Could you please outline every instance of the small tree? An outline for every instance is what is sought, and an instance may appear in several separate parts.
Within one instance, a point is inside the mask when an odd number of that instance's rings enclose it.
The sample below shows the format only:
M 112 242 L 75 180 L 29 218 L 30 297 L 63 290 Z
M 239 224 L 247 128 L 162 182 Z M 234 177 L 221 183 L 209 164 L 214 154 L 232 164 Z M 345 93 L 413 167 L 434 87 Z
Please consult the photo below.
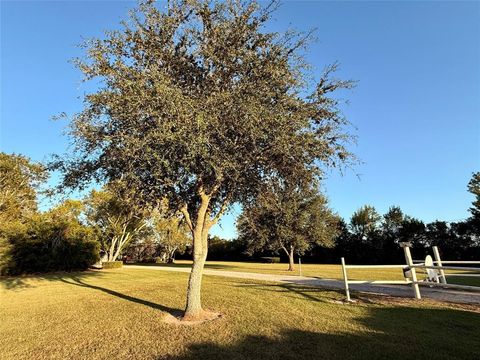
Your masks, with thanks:
M 145 211 L 137 206 L 134 201 L 134 194 L 122 187 L 122 185 L 112 183 L 104 188 L 102 191 L 93 190 L 85 201 L 86 207 L 86 215 L 87 221 L 96 231 L 103 254 L 106 261 L 115 261 L 125 248 L 129 245 L 133 238 L 141 232 L 147 224 L 145 220 Z
M 182 253 L 184 252 L 186 248 L 191 242 L 188 232 L 188 228 L 181 217 L 178 215 L 171 215 L 163 213 L 159 210 L 155 210 L 151 218 L 153 234 L 160 249 L 160 257 L 164 263 L 173 263 L 175 258 L 175 253 L 178 251 Z
M 284 251 L 289 259 L 289 271 L 294 271 L 294 253 L 300 255 L 315 245 L 330 247 L 334 245 L 334 239 L 337 234 L 339 218 L 328 208 L 326 198 L 311 189 L 304 189 L 300 187 L 294 187 L 282 184 L 276 184 L 267 190 L 263 191 L 252 206 L 245 207 L 238 223 L 239 236 L 248 244 L 249 251 L 270 250 L 275 252 Z
M 208 233 L 233 202 L 247 202 L 255 196 L 263 183 L 273 177 L 311 178 L 320 176 L 322 167 L 341 164 L 351 157 L 344 144 L 350 139 L 344 132 L 345 120 L 339 109 L 338 90 L 352 88 L 352 82 L 340 80 L 332 76 L 337 66 L 329 66 L 315 81 L 302 55 L 311 36 L 289 32 L 284 34 L 266 32 L 264 27 L 276 6 L 272 3 L 262 8 L 254 1 L 228 1 L 171 0 L 163 13 L 150 1 L 143 2 L 121 30 L 107 32 L 105 39 L 95 39 L 86 43 L 87 58 L 76 62 L 87 80 L 96 79 L 104 84 L 98 90 L 85 96 L 85 109 L 71 120 L 71 134 L 75 151 L 73 156 L 55 160 L 52 168 L 63 171 L 63 186 L 83 187 L 93 179 L 108 182 L 122 179 L 136 192 L 136 198 L 146 204 L 157 205 L 160 199 L 167 197 L 172 212 L 181 211 L 192 235 L 193 249 L 193 263 L 188 285 L 185 318 L 202 318 L 201 293 L 202 274 L 208 251 Z

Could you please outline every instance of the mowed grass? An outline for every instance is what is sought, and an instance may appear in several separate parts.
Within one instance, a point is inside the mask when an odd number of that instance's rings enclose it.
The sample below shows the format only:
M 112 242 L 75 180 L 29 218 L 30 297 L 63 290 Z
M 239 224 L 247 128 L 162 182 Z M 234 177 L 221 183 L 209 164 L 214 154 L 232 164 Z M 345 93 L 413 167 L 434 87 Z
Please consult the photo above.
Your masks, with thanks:
M 294 271 L 287 271 L 289 264 L 281 263 L 271 264 L 252 262 L 212 261 L 207 261 L 206 266 L 207 269 L 216 270 L 261 273 L 266 274 L 289 275 L 300 275 L 300 266 L 297 264 Z M 404 280 L 403 271 L 401 268 L 388 268 L 384 269 L 372 268 L 364 269 L 348 269 L 347 274 L 349 280 Z M 341 265 L 331 264 L 301 264 L 301 272 L 303 276 L 323 278 L 326 279 L 343 279 L 342 270 Z M 448 283 L 476 286 L 480 286 L 480 277 L 447 277 Z M 190 267 L 192 262 L 188 260 L 178 260 L 173 264 L 143 264 L 141 265 L 163 266 Z M 417 270 L 419 280 L 426 277 L 423 270 Z M 458 273 L 461 271 L 448 271 L 447 273 Z
M 289 275 L 300 276 L 300 266 L 297 264 L 294 271 L 287 271 L 289 265 L 285 263 L 276 263 L 272 264 L 255 262 L 214 261 L 213 261 L 207 261 L 204 268 L 215 270 L 261 273 L 266 274 Z M 385 280 L 389 279 L 400 280 L 404 279 L 402 269 L 393 269 L 388 269 L 377 270 L 373 269 L 348 269 L 348 277 L 354 280 L 374 279 L 379 280 Z M 329 264 L 302 264 L 301 271 L 303 276 L 314 277 L 329 279 L 343 279 L 341 265 Z M 192 261 L 188 260 L 178 260 L 173 264 L 142 264 L 140 265 L 162 266 L 191 267 Z
M 0 308 L 0 359 L 263 359 L 403 359 L 408 358 L 475 359 L 480 351 L 480 309 L 473 307 L 458 307 L 427 301 L 370 298 L 361 299 L 355 304 L 342 304 L 343 294 L 333 291 L 205 275 L 203 289 L 204 307 L 223 313 L 221 319 L 195 326 L 171 325 L 163 321 L 166 314 L 175 313 L 183 309 L 188 274 L 123 268 L 114 270 L 1 279 Z

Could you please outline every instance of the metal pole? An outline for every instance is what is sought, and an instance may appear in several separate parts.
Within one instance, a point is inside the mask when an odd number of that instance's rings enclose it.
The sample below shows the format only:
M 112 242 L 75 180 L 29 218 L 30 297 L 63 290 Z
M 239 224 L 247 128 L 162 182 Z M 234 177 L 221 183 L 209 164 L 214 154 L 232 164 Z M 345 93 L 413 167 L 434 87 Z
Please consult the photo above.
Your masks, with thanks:
M 442 264 L 439 251 L 437 246 L 432 246 L 434 257 L 436 261 L 436 265 L 440 267 L 442 267 Z M 443 269 L 441 269 L 439 270 L 440 274 L 440 282 L 444 284 L 447 284 L 447 282 L 445 274 Z
M 349 289 L 348 284 L 347 272 L 346 269 L 345 260 L 342 256 L 341 260 L 342 268 L 344 283 L 345 290 L 347 301 L 349 302 L 351 301 Z
M 421 296 L 418 283 L 417 282 L 416 270 L 415 270 L 410 250 L 410 243 L 401 243 L 400 245 L 403 247 L 404 251 L 405 258 L 408 266 L 409 266 L 412 278 L 412 287 L 414 291 L 414 295 L 416 299 L 421 299 Z
M 302 268 L 301 263 L 301 259 L 299 256 L 299 275 L 301 278 L 302 274 Z

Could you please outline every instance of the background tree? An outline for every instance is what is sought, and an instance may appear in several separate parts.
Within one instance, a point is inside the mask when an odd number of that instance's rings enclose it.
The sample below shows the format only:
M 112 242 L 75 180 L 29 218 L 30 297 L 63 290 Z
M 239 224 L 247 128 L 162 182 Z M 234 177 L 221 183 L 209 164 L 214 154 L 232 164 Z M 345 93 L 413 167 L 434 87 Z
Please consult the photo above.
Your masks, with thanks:
M 163 213 L 159 210 L 153 212 L 151 217 L 152 229 L 154 236 L 159 247 L 159 254 L 162 262 L 173 263 L 175 258 L 175 253 L 178 252 L 183 253 L 191 242 L 188 228 L 181 217 L 177 214 L 172 215 Z
M 294 254 L 302 255 L 315 244 L 330 247 L 334 245 L 334 239 L 337 233 L 339 218 L 328 208 L 326 198 L 319 194 L 315 190 L 281 184 L 276 184 L 260 193 L 253 205 L 245 207 L 238 221 L 238 230 L 240 238 L 245 241 L 250 252 L 262 250 L 270 250 L 274 252 L 284 251 L 289 260 L 289 271 L 294 271 Z
M 11 240 L 18 234 L 24 234 L 27 230 L 27 223 L 35 214 L 37 210 L 37 194 L 40 186 L 47 178 L 47 174 L 43 166 L 30 160 L 25 156 L 0 152 L 0 273 L 5 272 L 9 269 L 13 269 L 15 265 L 12 256 L 12 244 Z
M 35 213 L 25 222 L 23 227 L 10 228 L 6 235 L 10 245 L 9 253 L 11 260 L 3 272 L 10 274 L 35 273 L 39 272 L 85 270 L 99 260 L 99 248 L 92 229 L 84 225 L 80 220 L 80 212 L 82 205 L 81 201 L 69 200 L 43 213 Z
M 0 222 L 5 223 L 9 221 L 24 219 L 37 211 L 37 192 L 40 186 L 47 178 L 47 173 L 44 167 L 37 163 L 32 162 L 25 156 L 0 152 Z
M 462 227 L 462 234 L 468 234 L 472 237 L 472 241 L 476 243 L 480 243 L 480 172 L 472 173 L 472 177 L 468 184 L 468 191 L 474 196 L 474 200 L 469 210 L 472 216 L 465 221 Z
M 480 218 L 480 172 L 475 172 L 477 173 L 473 173 L 472 177 L 468 184 L 468 190 L 475 198 L 469 210 L 474 218 Z
M 378 237 L 381 249 L 377 255 L 376 263 L 396 263 L 400 260 L 403 260 L 403 254 L 400 250 L 399 241 L 399 235 L 405 216 L 405 215 L 399 206 L 391 206 L 387 212 L 382 217 L 380 237 Z
M 140 236 L 136 236 L 129 245 L 128 245 L 123 253 L 123 259 L 128 262 L 140 263 L 145 262 L 154 262 L 159 254 L 158 244 L 151 231 L 144 231 Z
M 379 222 L 381 217 L 373 206 L 365 205 L 353 213 L 350 222 L 350 227 L 353 233 L 360 241 L 364 241 L 368 239 L 368 236 L 372 236 L 373 233 L 378 230 Z
M 311 34 L 267 32 L 264 27 L 276 6 L 275 2 L 263 7 L 252 1 L 190 1 L 169 1 L 165 12 L 159 11 L 151 1 L 143 2 L 122 29 L 108 32 L 103 39 L 94 39 L 86 43 L 87 58 L 76 61 L 86 80 L 95 79 L 103 84 L 99 89 L 85 96 L 85 109 L 72 117 L 70 134 L 75 149 L 72 155 L 53 162 L 52 167 L 63 172 L 63 186 L 82 188 L 92 181 L 109 182 L 121 179 L 136 191 L 137 199 L 147 204 L 157 204 L 161 198 L 168 197 L 172 211 L 181 211 L 192 234 L 193 250 L 193 263 L 188 285 L 185 318 L 201 318 L 203 314 L 201 303 L 201 280 L 208 249 L 208 233 L 232 203 L 250 201 L 264 182 L 275 177 L 309 178 L 318 177 L 323 167 L 340 165 L 352 157 L 344 145 L 350 140 L 345 131 L 346 121 L 339 110 L 338 90 L 352 88 L 352 82 L 340 80 L 332 75 L 338 66 L 329 66 L 319 77 L 311 72 L 302 55 Z
M 139 235 L 142 230 L 147 225 L 146 218 L 146 211 L 135 203 L 135 195 L 121 184 L 117 182 L 108 184 L 102 191 L 93 190 L 85 201 L 87 222 L 95 229 L 105 260 L 110 262 L 115 261 L 135 237 Z

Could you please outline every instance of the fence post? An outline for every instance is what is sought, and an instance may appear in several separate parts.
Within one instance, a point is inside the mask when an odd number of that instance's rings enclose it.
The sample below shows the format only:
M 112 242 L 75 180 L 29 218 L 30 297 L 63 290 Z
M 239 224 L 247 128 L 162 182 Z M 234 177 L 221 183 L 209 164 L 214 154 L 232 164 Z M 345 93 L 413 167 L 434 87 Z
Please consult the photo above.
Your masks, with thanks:
M 436 261 L 436 265 L 440 267 L 442 267 L 443 266 L 441 260 L 439 251 L 437 246 L 432 246 L 434 257 Z M 444 270 L 442 269 L 439 270 L 440 274 L 440 282 L 446 284 L 447 284 L 447 282 Z
M 410 269 L 411 274 L 412 278 L 412 287 L 414 291 L 414 295 L 416 299 L 421 299 L 421 296 L 418 283 L 417 282 L 416 270 L 413 266 L 413 262 L 411 254 L 410 249 L 411 244 L 407 242 L 403 242 L 399 245 L 404 249 L 404 253 L 407 264 Z
M 302 268 L 301 259 L 299 256 L 299 276 L 302 277 Z
M 346 269 L 345 260 L 343 256 L 341 259 L 342 268 L 344 283 L 345 290 L 347 301 L 350 302 L 351 300 L 349 291 L 347 273 Z

